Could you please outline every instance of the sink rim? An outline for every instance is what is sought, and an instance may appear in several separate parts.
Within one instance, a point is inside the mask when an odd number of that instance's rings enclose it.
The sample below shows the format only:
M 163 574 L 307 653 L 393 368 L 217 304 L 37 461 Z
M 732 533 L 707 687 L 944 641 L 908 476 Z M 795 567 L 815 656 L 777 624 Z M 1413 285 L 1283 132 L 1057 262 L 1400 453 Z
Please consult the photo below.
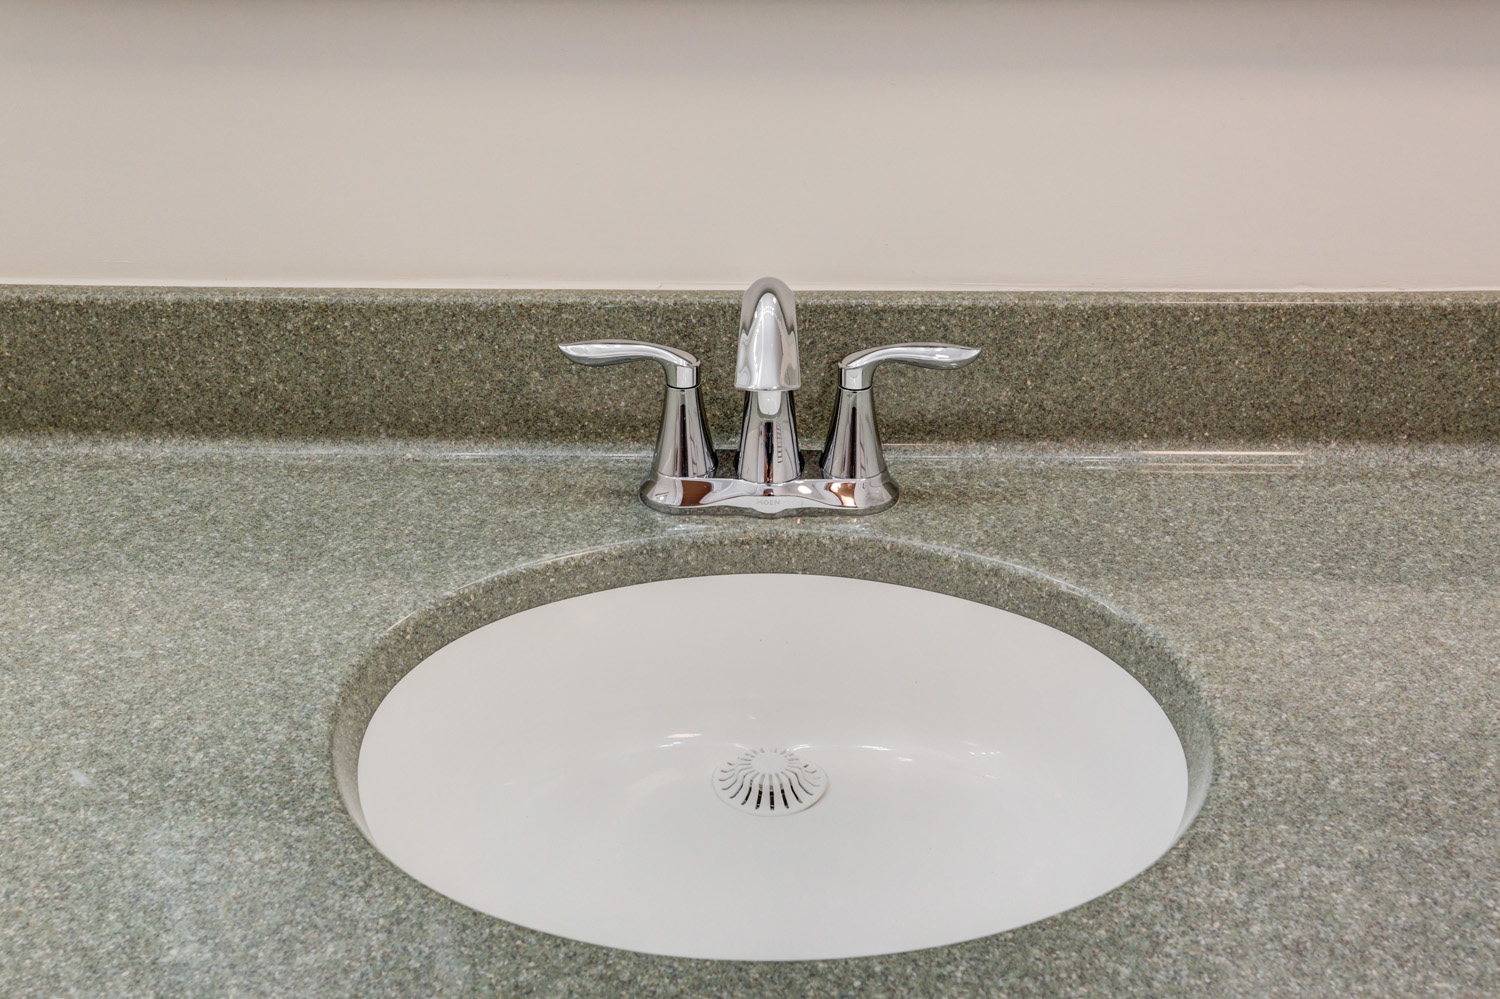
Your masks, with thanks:
M 706 531 L 687 536 L 635 539 L 532 560 L 479 579 L 400 619 L 377 638 L 365 655 L 348 666 L 338 688 L 329 741 L 333 774 L 344 808 L 370 848 L 380 852 L 370 834 L 358 793 L 358 760 L 365 731 L 382 701 L 405 675 L 443 646 L 495 620 L 570 597 L 665 579 L 764 572 L 820 575 L 874 580 L 941 593 L 1013 612 L 1063 631 L 1098 650 L 1134 677 L 1161 706 L 1181 743 L 1188 770 L 1188 798 L 1172 844 L 1157 861 L 1126 884 L 1160 873 L 1202 812 L 1212 786 L 1218 730 L 1188 663 L 1152 627 L 1074 584 L 1007 561 L 950 548 L 834 530 L 772 529 Z M 415 879 L 380 854 L 390 870 L 406 880 Z M 549 935 L 517 924 L 506 924 L 519 931 Z M 468 906 L 443 896 L 445 903 L 467 910 Z M 1066 914 L 1058 914 L 1033 925 L 1046 925 Z

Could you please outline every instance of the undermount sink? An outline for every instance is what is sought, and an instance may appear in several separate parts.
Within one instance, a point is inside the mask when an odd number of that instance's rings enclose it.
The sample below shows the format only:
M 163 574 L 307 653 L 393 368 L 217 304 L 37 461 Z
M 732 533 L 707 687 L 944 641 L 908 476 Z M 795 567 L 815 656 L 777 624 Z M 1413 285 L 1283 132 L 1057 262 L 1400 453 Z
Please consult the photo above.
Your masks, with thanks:
M 1132 674 L 1089 644 L 1040 621 L 968 599 L 891 583 L 810 574 L 750 573 L 667 579 L 589 592 L 511 613 L 427 651 L 415 665 L 389 666 L 392 686 L 365 692 L 367 726 L 346 744 L 345 797 L 370 842 L 409 875 L 466 906 L 522 926 L 594 944 L 678 957 L 753 960 L 830 959 L 897 952 L 970 940 L 1046 918 L 1108 892 L 1151 866 L 1177 840 L 1201 801 L 1207 770 L 1190 782 L 1190 763 L 1172 719 Z M 1111 614 L 1075 592 L 1059 594 L 1096 617 Z

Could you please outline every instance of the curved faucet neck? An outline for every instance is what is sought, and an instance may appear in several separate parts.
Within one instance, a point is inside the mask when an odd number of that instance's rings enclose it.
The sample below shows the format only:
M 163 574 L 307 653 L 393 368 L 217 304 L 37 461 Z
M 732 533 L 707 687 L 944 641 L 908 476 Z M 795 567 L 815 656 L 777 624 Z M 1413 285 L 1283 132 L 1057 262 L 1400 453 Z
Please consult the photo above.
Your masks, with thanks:
M 801 381 L 794 293 L 782 282 L 773 278 L 762 278 L 749 287 L 742 302 L 735 381 L 736 389 L 749 392 L 784 392 L 799 389 Z
M 802 473 L 792 394 L 801 384 L 794 297 L 789 287 L 775 278 L 762 278 L 749 287 L 742 304 L 735 387 L 747 393 L 737 471 L 740 478 L 753 483 L 777 484 L 794 480 Z

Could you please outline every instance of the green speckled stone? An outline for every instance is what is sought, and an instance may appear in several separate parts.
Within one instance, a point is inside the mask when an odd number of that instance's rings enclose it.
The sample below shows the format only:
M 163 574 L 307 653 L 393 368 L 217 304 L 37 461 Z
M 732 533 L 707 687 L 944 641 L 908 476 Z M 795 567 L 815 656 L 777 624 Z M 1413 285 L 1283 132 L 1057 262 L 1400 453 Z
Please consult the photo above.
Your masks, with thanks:
M 0 286 L 0 431 L 293 438 L 467 439 L 608 445 L 654 441 L 662 375 L 651 365 L 589 370 L 569 364 L 555 348 L 562 341 L 604 337 L 648 338 L 688 349 L 702 358 L 705 404 L 717 439 L 736 439 L 742 398 L 732 389 L 738 292 L 577 292 L 135 289 Z M 889 366 L 881 371 L 877 391 L 886 439 L 911 443 L 1005 440 L 1403 440 L 1465 442 L 1500 439 L 1500 293 L 1299 295 L 822 293 L 798 295 L 804 382 L 798 401 L 804 442 L 820 447 L 831 410 L 837 358 L 853 350 L 894 341 L 947 340 L 983 348 L 982 359 L 960 373 Z
M 675 518 L 647 511 L 634 496 L 645 451 L 404 443 L 70 439 L 50 416 L 49 435 L 0 437 L 0 994 L 9 997 L 834 997 L 1482 997 L 1500 993 L 1500 450 L 1493 444 L 1282 446 L 1262 455 L 1153 454 L 1122 444 L 903 447 L 891 456 L 904 499 L 877 517 L 768 522 Z M 414 645 L 561 592 L 637 578 L 778 566 L 917 582 L 1024 608 L 1107 645 L 1163 696 L 1195 760 L 1212 747 L 1212 784 L 1198 820 L 1165 859 L 1123 887 L 1072 911 L 1015 931 L 950 947 L 853 961 L 753 964 L 662 959 L 581 944 L 514 927 L 446 900 L 394 868 L 362 838 L 338 788 L 358 715 Z M 209 412 L 203 400 L 161 398 L 159 429 Z M 1464 410 L 1447 397 L 1416 413 L 1431 433 Z M 119 412 L 145 413 L 122 366 Z M 569 390 L 605 406 L 599 380 Z M 1288 401 L 1294 427 L 1317 407 Z M 1451 425 L 1477 434 L 1492 413 Z M 326 414 L 357 413 L 333 393 Z M 1275 409 L 1255 401 L 1245 427 Z

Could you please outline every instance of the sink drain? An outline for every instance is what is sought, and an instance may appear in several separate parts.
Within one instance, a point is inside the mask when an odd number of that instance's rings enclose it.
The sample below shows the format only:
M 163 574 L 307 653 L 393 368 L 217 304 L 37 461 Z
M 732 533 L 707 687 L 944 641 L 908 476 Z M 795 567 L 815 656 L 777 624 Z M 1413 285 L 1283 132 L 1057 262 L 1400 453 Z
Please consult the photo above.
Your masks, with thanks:
M 821 769 L 784 750 L 763 748 L 747 752 L 718 768 L 714 775 L 714 787 L 721 800 L 742 811 L 770 815 L 792 814 L 808 808 L 821 798 L 827 787 L 827 777 Z

